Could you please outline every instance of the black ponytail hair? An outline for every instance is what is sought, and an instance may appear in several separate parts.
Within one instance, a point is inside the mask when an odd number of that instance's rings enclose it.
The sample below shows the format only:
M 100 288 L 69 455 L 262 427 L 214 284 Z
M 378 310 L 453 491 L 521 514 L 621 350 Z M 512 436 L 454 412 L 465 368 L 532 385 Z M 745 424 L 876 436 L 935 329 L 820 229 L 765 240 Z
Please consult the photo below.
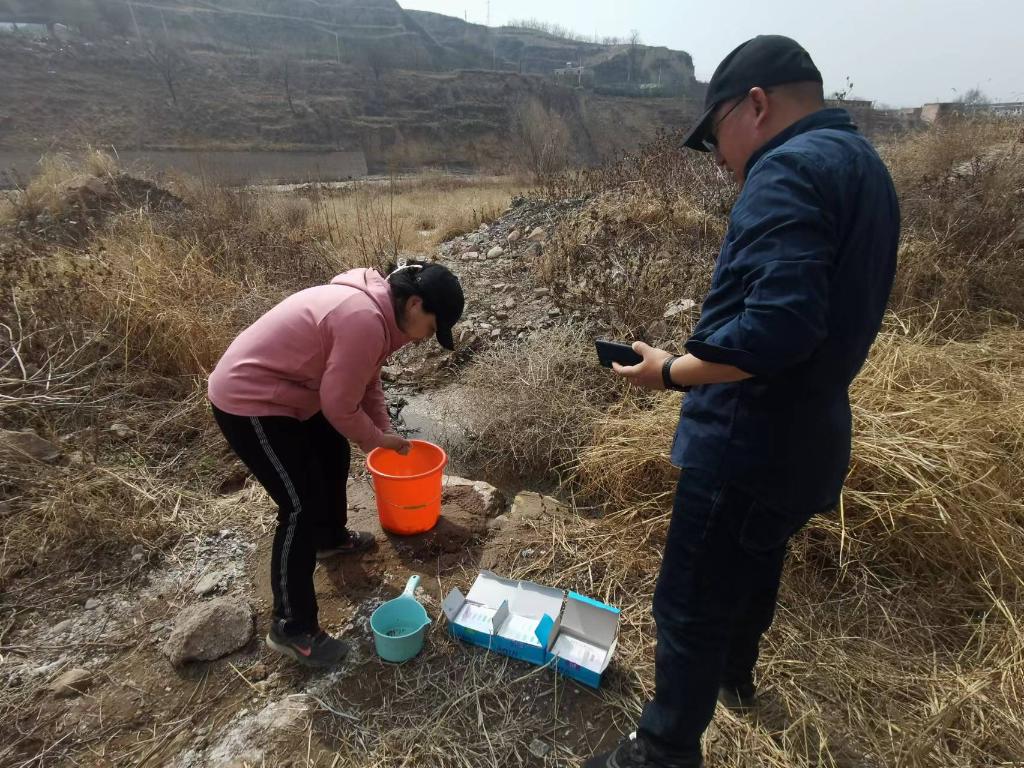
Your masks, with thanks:
M 416 281 L 417 276 L 423 268 L 427 266 L 427 262 L 416 260 L 405 260 L 401 266 L 393 262 L 385 266 L 385 279 L 389 284 L 397 318 L 401 321 L 404 317 L 407 301 L 414 296 L 418 296 L 424 299 L 424 311 L 433 312 Z

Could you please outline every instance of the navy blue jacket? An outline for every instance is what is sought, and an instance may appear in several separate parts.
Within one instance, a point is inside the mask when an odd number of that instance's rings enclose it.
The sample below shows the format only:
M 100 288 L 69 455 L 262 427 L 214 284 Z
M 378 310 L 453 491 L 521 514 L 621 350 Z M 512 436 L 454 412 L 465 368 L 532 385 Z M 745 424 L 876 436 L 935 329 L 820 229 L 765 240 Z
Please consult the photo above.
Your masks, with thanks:
M 863 364 L 881 324 L 894 277 L 899 233 L 899 209 L 890 175 L 872 146 L 857 130 L 843 109 L 824 109 L 790 126 L 749 159 L 744 187 L 734 207 L 698 325 L 685 347 L 701 360 L 732 365 L 754 376 L 743 382 L 697 386 L 686 395 L 671 457 L 677 466 L 707 470 L 747 491 L 762 503 L 781 512 L 810 515 L 836 505 L 849 466 L 851 437 L 850 384 Z

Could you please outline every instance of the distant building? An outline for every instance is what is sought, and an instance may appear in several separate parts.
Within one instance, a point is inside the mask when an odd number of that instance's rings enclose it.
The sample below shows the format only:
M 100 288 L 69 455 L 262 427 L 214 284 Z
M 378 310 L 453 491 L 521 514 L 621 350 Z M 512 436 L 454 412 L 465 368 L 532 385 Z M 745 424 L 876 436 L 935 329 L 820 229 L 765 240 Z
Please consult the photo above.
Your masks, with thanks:
M 1012 119 L 1024 119 L 1024 102 L 989 103 L 985 104 L 967 104 L 960 102 L 946 102 L 942 103 L 927 103 L 921 109 L 921 119 L 925 122 L 931 124 L 952 116 L 966 116 L 987 115 Z

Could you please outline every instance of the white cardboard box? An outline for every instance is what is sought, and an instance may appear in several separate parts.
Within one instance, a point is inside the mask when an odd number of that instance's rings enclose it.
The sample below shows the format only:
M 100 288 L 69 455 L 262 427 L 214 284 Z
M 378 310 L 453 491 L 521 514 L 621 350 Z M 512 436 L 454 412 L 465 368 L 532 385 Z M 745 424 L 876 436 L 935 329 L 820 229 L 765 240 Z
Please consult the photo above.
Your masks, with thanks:
M 561 590 L 526 581 L 505 579 L 489 571 L 482 571 L 466 596 L 457 588 L 452 590 L 443 602 L 443 611 L 448 619 L 452 634 L 471 643 L 540 665 L 546 663 L 552 630 L 560 613 L 565 593 Z
M 568 593 L 531 582 L 505 579 L 489 571 L 482 571 L 465 597 L 458 588 L 451 590 L 442 607 L 453 635 L 468 642 L 538 665 L 554 662 L 554 666 L 565 675 L 595 688 L 599 686 L 616 649 L 619 623 L 619 609 L 573 592 Z

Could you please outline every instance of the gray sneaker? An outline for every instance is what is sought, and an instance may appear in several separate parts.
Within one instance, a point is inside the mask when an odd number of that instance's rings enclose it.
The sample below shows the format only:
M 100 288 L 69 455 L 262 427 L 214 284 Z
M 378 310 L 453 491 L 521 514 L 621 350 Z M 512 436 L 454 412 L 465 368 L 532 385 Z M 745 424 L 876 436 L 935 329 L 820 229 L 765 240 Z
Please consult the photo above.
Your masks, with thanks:
M 312 633 L 304 633 L 296 635 L 286 635 L 279 630 L 278 621 L 274 621 L 266 637 L 266 644 L 272 649 L 293 659 L 303 666 L 319 668 L 327 668 L 336 666 L 346 657 L 349 647 L 345 642 L 329 635 L 322 630 Z
M 321 561 L 341 555 L 354 554 L 371 549 L 375 543 L 375 537 L 371 532 L 351 531 L 346 529 L 340 539 L 316 551 L 316 560 Z

